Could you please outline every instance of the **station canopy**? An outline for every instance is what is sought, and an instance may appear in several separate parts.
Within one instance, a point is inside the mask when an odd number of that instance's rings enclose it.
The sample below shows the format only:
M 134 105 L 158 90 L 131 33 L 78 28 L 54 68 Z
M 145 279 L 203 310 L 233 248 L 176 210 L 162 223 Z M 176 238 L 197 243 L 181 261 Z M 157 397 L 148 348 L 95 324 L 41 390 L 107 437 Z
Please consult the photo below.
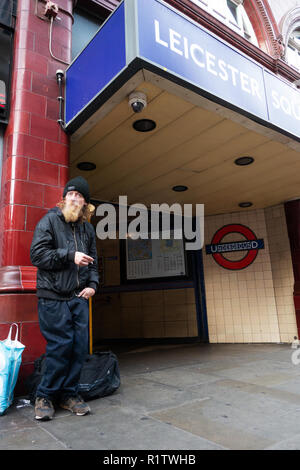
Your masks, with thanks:
M 275 205 L 300 196 L 300 94 L 295 85 L 286 82 L 169 5 L 159 0 L 124 0 L 110 16 L 85 48 L 74 60 L 66 71 L 65 110 L 66 131 L 71 135 L 70 169 L 72 176 L 83 175 L 89 180 L 92 198 L 102 201 L 118 202 L 119 195 L 127 195 L 129 204 L 140 202 L 149 206 L 154 203 L 204 203 L 206 215 L 240 211 L 239 202 L 249 201 L 253 203 L 252 209 Z M 140 113 L 135 113 L 129 103 L 129 95 L 133 92 L 141 92 L 146 96 L 147 104 Z M 148 132 L 135 130 L 134 124 L 142 120 L 146 127 L 153 122 L 154 128 Z M 235 164 L 236 159 L 247 156 L 254 160 L 252 164 L 239 166 Z M 174 192 L 173 186 L 187 186 L 185 192 Z M 84 171 L 77 166 L 85 162 L 91 171 Z

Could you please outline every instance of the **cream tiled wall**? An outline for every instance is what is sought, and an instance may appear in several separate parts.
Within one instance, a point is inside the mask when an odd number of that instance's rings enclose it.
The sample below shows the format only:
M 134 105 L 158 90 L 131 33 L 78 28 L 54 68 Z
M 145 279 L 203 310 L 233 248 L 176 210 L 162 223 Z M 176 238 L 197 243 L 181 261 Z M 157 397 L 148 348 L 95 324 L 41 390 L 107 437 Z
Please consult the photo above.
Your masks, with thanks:
M 205 244 L 210 244 L 215 232 L 226 224 L 235 223 L 246 225 L 255 233 L 258 238 L 263 238 L 265 243 L 265 249 L 259 251 L 256 259 L 248 268 L 238 271 L 229 271 L 219 266 L 210 255 L 203 254 L 209 336 L 210 343 L 242 343 L 273 342 L 291 342 L 296 334 L 295 313 L 292 302 L 293 285 L 292 268 L 283 207 L 275 208 L 214 216 L 205 218 Z M 243 240 L 243 236 L 236 235 L 224 237 L 223 242 Z M 228 259 L 241 259 L 243 253 L 225 253 Z
M 140 291 L 115 293 L 107 295 L 97 295 L 94 302 L 93 311 L 93 327 L 95 340 L 103 338 L 150 338 L 179 337 L 194 337 L 198 336 L 196 308 L 194 290 L 193 288 L 184 288 L 180 289 L 173 289 Z

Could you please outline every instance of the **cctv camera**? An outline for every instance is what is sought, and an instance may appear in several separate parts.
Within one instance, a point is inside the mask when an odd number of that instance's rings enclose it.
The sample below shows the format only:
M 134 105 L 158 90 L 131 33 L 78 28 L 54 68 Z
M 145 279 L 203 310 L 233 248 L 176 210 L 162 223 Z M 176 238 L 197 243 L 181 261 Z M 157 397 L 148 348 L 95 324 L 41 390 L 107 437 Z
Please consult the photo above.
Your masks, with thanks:
M 129 104 L 132 108 L 132 110 L 136 113 L 140 113 L 147 105 L 147 98 L 145 94 L 141 92 L 134 92 L 130 94 L 129 99 Z
M 56 71 L 56 75 L 57 81 L 60 80 L 62 80 L 64 76 L 64 71 L 60 69 L 59 69 L 57 70 Z

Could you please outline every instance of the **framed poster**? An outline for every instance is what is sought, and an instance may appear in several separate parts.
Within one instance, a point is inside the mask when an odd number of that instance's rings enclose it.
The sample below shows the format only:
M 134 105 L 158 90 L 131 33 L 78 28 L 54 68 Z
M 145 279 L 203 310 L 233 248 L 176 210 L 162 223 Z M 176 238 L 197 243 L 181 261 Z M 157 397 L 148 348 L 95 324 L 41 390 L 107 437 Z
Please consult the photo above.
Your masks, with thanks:
M 184 240 L 180 239 L 174 239 L 171 234 L 171 239 L 140 239 L 134 240 L 129 237 L 126 241 L 126 280 L 137 280 L 142 279 L 184 276 L 187 274 L 185 253 L 184 248 Z

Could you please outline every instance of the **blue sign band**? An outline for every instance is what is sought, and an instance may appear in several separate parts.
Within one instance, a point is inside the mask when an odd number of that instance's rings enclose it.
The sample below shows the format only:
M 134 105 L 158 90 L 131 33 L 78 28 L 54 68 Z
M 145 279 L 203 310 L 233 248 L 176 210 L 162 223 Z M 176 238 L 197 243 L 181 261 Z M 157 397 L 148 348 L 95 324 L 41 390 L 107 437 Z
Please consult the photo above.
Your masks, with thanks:
M 142 68 L 146 68 L 226 106 L 235 109 L 266 126 L 273 128 L 300 140 L 300 93 L 296 89 L 268 71 L 233 47 L 207 31 L 201 26 L 160 0 L 124 0 L 108 19 L 88 45 L 69 67 L 66 73 L 66 89 L 65 110 L 66 130 L 74 131 L 89 117 L 129 78 Z
M 218 244 L 206 245 L 206 254 L 224 253 L 228 252 L 247 251 L 251 251 L 255 250 L 264 249 L 264 239 L 258 239 L 256 240 L 246 240 L 239 242 L 234 242 L 224 243 Z
M 160 66 L 163 70 L 171 72 L 204 90 L 220 98 L 265 120 L 269 119 L 264 91 L 263 72 L 262 68 L 204 30 L 199 26 L 177 12 L 155 0 L 138 0 L 138 21 L 140 56 Z
M 124 3 L 122 3 L 116 11 L 111 15 L 109 19 L 96 34 L 87 46 L 72 63 L 67 70 L 66 75 L 66 80 L 65 119 L 67 124 L 91 102 L 120 72 L 126 66 L 125 29 L 125 22 Z
M 265 79 L 267 100 L 269 112 L 269 118 L 272 123 L 281 128 L 297 136 L 300 136 L 300 92 L 290 86 L 270 73 L 266 71 L 264 73 Z

